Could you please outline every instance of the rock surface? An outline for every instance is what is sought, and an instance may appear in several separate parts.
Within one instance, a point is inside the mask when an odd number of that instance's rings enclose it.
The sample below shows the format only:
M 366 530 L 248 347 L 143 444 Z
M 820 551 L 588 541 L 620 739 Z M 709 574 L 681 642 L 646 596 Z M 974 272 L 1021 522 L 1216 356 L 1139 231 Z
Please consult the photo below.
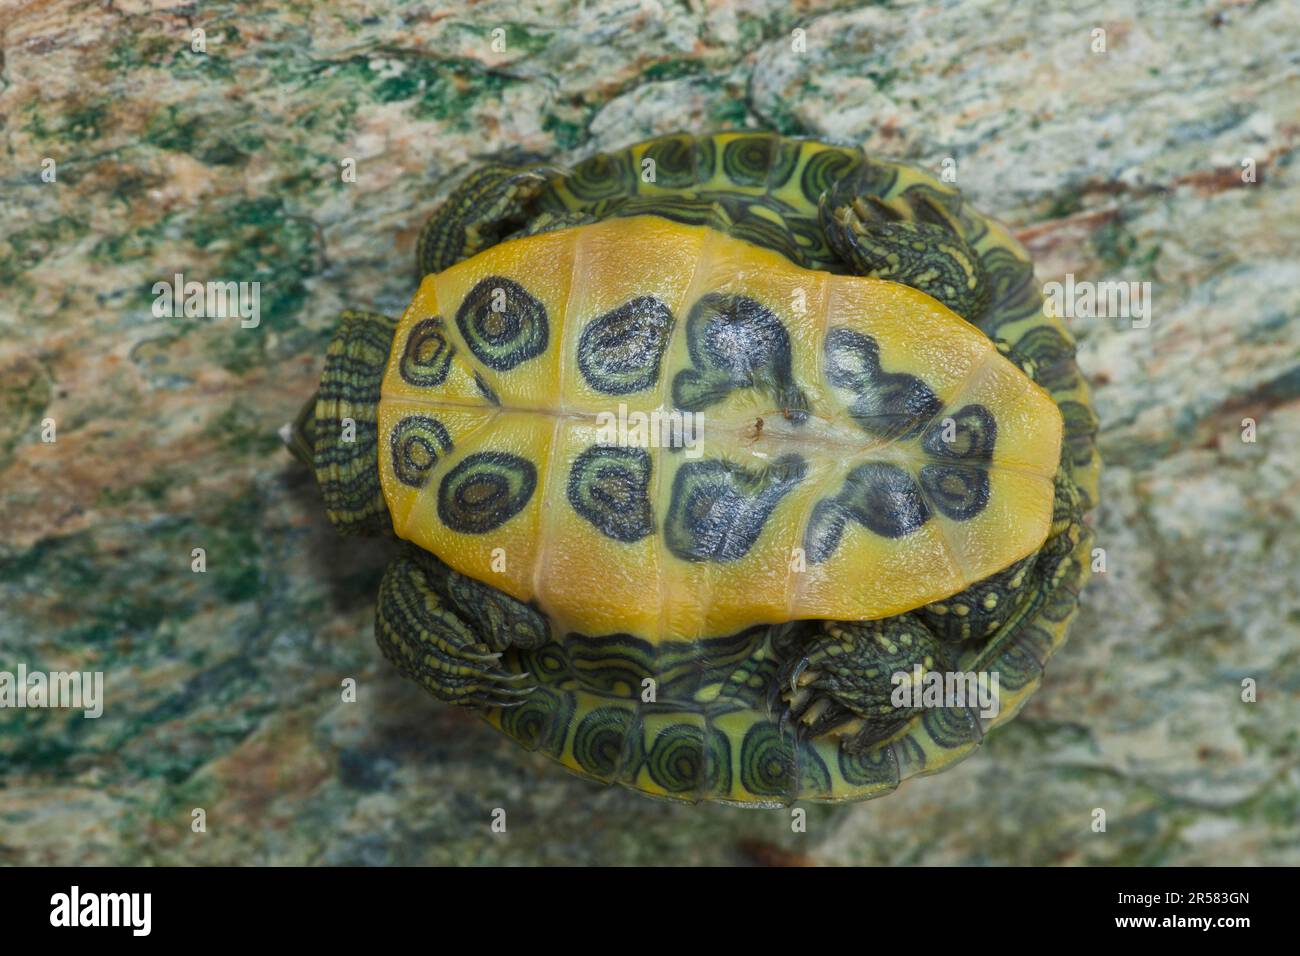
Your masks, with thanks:
M 1084 14 L 1065 3 L 816 3 L 503 2 L 294 5 L 228 2 L 17 2 L 0 24 L 0 330 L 0 669 L 104 671 L 107 702 L 100 720 L 61 710 L 0 710 L 0 863 L 252 864 L 517 863 L 1133 864 L 1300 863 L 1300 166 L 1300 69 L 1292 4 L 1239 2 L 1115 4 Z M 938 171 L 954 160 L 959 187 L 1014 228 L 1034 254 L 1040 281 L 1151 282 L 1151 320 L 1071 319 L 1102 422 L 1103 504 L 1093 516 L 1108 569 L 1091 582 L 1070 640 L 1027 709 L 961 766 L 864 805 L 808 807 L 807 833 L 794 833 L 787 812 L 669 805 L 576 780 L 403 681 L 380 657 L 369 633 L 385 545 L 341 542 L 327 526 L 313 483 L 282 450 L 276 432 L 313 389 L 338 310 L 347 303 L 396 313 L 407 304 L 417 226 L 466 168 L 486 158 L 539 154 L 565 162 L 658 133 L 738 125 L 843 139 Z M 261 324 L 154 316 L 152 286 L 175 275 L 261 282 Z M 343 679 L 357 680 L 357 703 L 341 702 Z M 496 807 L 507 809 L 507 833 L 489 829 Z M 207 573 L 191 572 L 192 549 L 205 549 Z M 1258 702 L 1241 702 L 1244 679 L 1258 682 Z M 193 809 L 205 809 L 207 832 L 191 832 Z M 341 181 L 343 160 L 355 160 L 356 183 Z

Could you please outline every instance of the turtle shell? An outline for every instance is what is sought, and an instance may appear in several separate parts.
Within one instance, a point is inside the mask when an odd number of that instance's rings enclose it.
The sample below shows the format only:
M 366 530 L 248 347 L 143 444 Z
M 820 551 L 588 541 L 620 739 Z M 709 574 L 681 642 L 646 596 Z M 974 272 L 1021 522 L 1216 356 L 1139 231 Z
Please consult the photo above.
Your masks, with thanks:
M 537 607 L 562 632 L 635 634 L 653 644 L 690 641 L 793 620 L 864 620 L 888 617 L 951 596 L 1040 549 L 1050 530 L 1063 425 L 1056 404 L 978 331 L 928 296 L 897 283 L 805 270 L 776 253 L 705 227 L 638 215 L 507 241 L 426 280 L 396 329 L 379 408 L 380 473 L 395 531 L 456 569 Z
M 483 712 L 492 725 L 583 775 L 671 798 L 762 805 L 877 797 L 914 773 L 936 771 L 970 753 L 987 730 L 1010 717 L 1039 683 L 1044 662 L 1062 641 L 1087 572 L 1089 534 L 1071 518 L 1096 500 L 1095 420 L 1067 330 L 1044 312 L 1027 255 L 1003 228 L 967 207 L 954 189 L 904 164 L 867 159 L 874 198 L 912 219 L 945 223 L 978 253 L 993 289 L 986 312 L 960 318 L 927 296 L 894 283 L 851 276 L 821 234 L 817 203 L 839 177 L 865 160 L 856 149 L 762 134 L 662 137 L 554 174 L 531 205 L 538 222 L 579 213 L 595 223 L 512 238 L 427 277 L 396 330 L 380 394 L 378 466 L 394 530 L 445 562 L 446 587 L 480 608 L 484 628 L 522 619 L 548 639 L 506 651 L 501 664 L 540 685 L 522 706 Z M 1002 676 L 998 713 L 986 718 L 970 709 L 927 709 L 868 749 L 846 746 L 842 735 L 802 736 L 780 722 L 771 704 L 783 658 L 807 621 L 880 619 L 912 609 L 958 651 L 962 668 L 996 669 Z M 1028 588 L 1013 616 L 972 637 L 967 621 L 1017 588 Z M 651 434 L 654 412 L 698 414 L 702 435 L 681 418 L 678 447 Z M 1050 577 L 1025 584 L 1042 552 L 1056 551 Z

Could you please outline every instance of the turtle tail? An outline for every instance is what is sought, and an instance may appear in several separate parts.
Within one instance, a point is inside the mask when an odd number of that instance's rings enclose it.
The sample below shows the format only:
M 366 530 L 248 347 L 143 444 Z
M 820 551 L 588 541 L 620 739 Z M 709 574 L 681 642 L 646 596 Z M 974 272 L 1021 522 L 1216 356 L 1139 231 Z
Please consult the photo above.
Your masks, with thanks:
M 379 471 L 378 409 L 381 384 L 398 320 L 376 313 L 345 310 L 327 353 L 320 388 L 299 414 L 286 441 L 290 451 L 315 471 L 329 519 L 340 533 L 349 535 L 391 532 L 391 521 L 383 496 Z

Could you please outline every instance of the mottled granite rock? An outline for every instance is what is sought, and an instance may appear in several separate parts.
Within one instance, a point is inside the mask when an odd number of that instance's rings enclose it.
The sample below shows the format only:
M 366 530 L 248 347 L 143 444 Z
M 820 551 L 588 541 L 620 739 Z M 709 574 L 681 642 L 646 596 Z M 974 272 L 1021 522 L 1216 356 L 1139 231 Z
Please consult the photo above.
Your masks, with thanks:
M 1060 3 L 833 4 L 600 2 L 329 4 L 18 2 L 0 23 L 0 288 L 0 668 L 104 670 L 108 700 L 99 721 L 62 711 L 0 711 L 0 863 L 1300 863 L 1300 272 L 1299 69 L 1292 4 L 1158 1 L 1082 14 Z M 412 246 L 419 223 L 466 167 L 488 156 L 545 155 L 564 161 L 660 132 L 731 124 L 840 138 L 936 169 L 951 158 L 972 201 L 1011 224 L 1035 254 L 1040 280 L 1153 282 L 1151 327 L 1106 319 L 1072 320 L 1102 420 L 1103 506 L 1093 515 L 1109 569 L 1090 584 L 1074 634 L 1026 711 L 962 766 L 865 805 L 809 808 L 807 833 L 792 833 L 787 813 L 668 805 L 578 781 L 406 683 L 380 658 L 369 632 L 385 545 L 342 543 L 326 525 L 313 484 L 280 449 L 276 431 L 313 387 L 337 311 L 344 303 L 400 311 L 412 291 Z M 261 324 L 153 317 L 151 285 L 174 275 L 262 282 Z M 1242 679 L 1258 680 L 1259 703 L 1240 702 Z M 493 808 L 507 809 L 507 833 L 489 831 Z M 192 808 L 207 810 L 207 833 L 191 833 Z M 190 52 L 194 27 L 206 30 L 208 54 Z M 359 682 L 357 703 L 340 700 L 344 677 Z M 190 572 L 194 547 L 206 549 L 207 573 Z M 344 157 L 357 160 L 357 182 L 339 180 Z M 1245 417 L 1257 420 L 1258 442 L 1240 440 Z M 1104 835 L 1090 830 L 1095 807 L 1109 813 Z M 43 159 L 57 162 L 57 183 L 41 182 Z M 45 418 L 57 422 L 57 443 L 40 441 Z M 1093 52 L 1094 29 L 1106 30 L 1106 53 Z

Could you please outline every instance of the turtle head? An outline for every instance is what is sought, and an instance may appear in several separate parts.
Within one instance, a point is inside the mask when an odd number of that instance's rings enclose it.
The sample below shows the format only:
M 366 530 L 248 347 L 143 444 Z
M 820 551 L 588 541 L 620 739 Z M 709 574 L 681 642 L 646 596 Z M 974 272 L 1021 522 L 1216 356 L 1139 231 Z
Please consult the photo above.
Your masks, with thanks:
M 291 453 L 314 470 L 330 521 L 341 534 L 371 534 L 391 531 L 391 521 L 382 491 L 378 462 L 378 411 L 381 384 L 398 320 L 380 314 L 349 311 L 342 314 L 340 324 L 328 350 L 319 390 L 303 407 L 292 425 L 287 426 L 281 435 Z

